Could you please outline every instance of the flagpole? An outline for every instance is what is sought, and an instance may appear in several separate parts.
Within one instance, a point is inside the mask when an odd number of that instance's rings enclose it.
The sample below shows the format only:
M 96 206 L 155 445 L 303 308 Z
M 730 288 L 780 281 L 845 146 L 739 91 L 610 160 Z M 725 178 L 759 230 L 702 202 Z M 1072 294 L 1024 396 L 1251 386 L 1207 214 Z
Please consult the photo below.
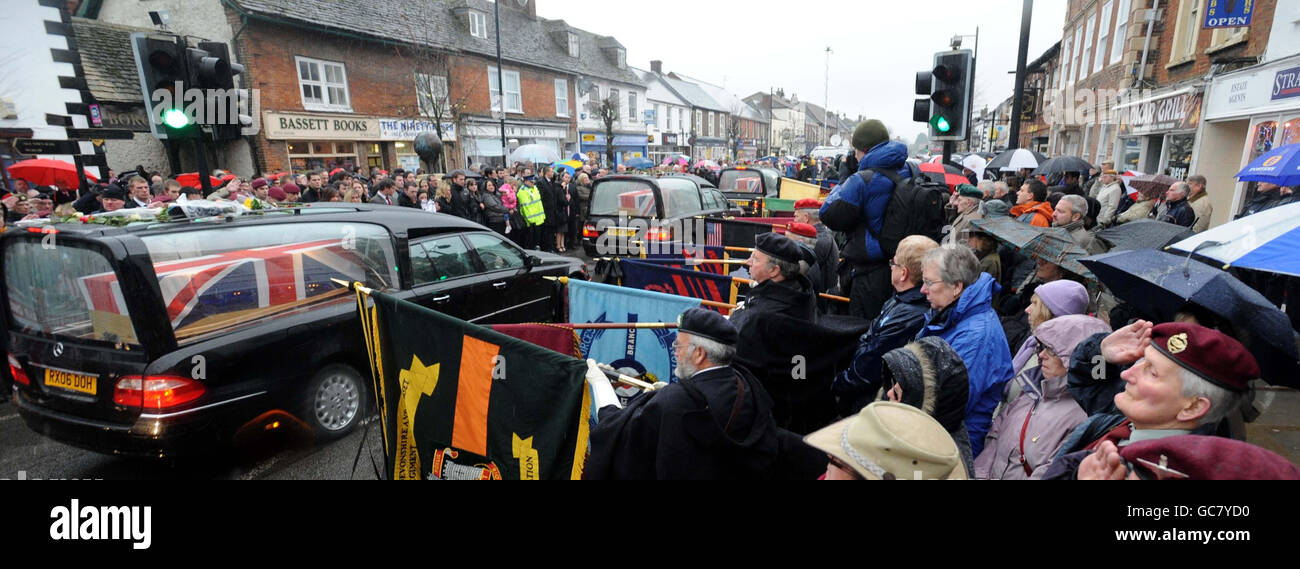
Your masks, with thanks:
M 567 324 L 574 329 L 674 329 L 678 327 L 677 323 L 661 322 L 615 323 L 597 323 L 575 324 Z
M 612 375 L 618 382 L 637 387 L 646 390 L 654 390 L 659 388 L 653 384 L 639 380 L 621 373 L 607 364 L 597 363 L 597 367 L 608 375 Z
M 362 285 L 358 282 L 350 282 L 340 279 L 334 278 L 330 278 L 331 281 L 338 285 L 349 289 L 350 290 L 356 290 L 368 295 L 373 293 L 374 289 L 369 288 Z

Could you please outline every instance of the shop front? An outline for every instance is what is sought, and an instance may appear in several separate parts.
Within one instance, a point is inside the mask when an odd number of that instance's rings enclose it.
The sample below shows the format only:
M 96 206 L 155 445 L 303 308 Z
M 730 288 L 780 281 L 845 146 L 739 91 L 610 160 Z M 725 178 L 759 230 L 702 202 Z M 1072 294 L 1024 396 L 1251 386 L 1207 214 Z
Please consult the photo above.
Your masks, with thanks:
M 615 134 L 613 142 L 614 146 L 615 166 L 622 164 L 632 158 L 651 157 L 648 144 L 649 137 L 644 134 Z M 580 151 L 590 157 L 594 155 L 597 160 L 604 161 L 606 152 L 606 137 L 604 133 L 594 132 L 579 132 Z
M 696 137 L 691 147 L 692 157 L 696 160 L 707 159 L 717 161 L 728 158 L 727 140 L 722 138 Z
M 1196 149 L 1196 133 L 1202 117 L 1203 91 L 1199 85 L 1157 93 L 1148 98 L 1120 105 L 1115 108 L 1119 124 L 1114 155 L 1117 169 L 1169 175 L 1182 180 L 1188 175 Z
M 1216 190 L 1222 194 L 1224 214 L 1219 213 L 1219 202 L 1215 202 L 1215 224 L 1232 219 L 1254 197 L 1256 182 L 1238 183 L 1234 177 L 1246 164 L 1277 146 L 1300 143 L 1300 54 L 1215 77 L 1208 90 L 1204 123 L 1200 130 L 1200 150 L 1192 168 L 1207 177 L 1207 186 L 1213 198 Z
M 414 171 L 422 167 L 414 151 L 414 138 L 422 132 L 437 132 L 434 124 L 428 120 L 276 112 L 267 111 L 263 115 L 262 134 L 271 150 L 262 159 L 268 171 L 287 170 L 298 172 L 318 169 L 329 170 L 340 167 L 378 168 L 382 170 L 401 168 Z M 444 144 L 454 145 L 456 140 L 455 126 L 444 122 Z M 282 156 L 288 161 L 278 160 Z
M 658 164 L 662 164 L 668 157 L 684 154 L 689 154 L 690 149 L 685 144 L 685 135 L 679 133 L 667 132 L 663 132 L 658 134 L 654 140 L 660 144 L 653 144 L 648 147 L 648 156 Z
M 560 158 L 566 158 L 566 146 L 570 138 L 570 130 L 567 123 L 540 121 L 529 121 L 507 120 L 505 127 L 505 148 L 502 144 L 502 128 L 500 122 L 485 118 L 470 117 L 465 119 L 461 131 L 463 143 L 460 162 L 456 167 L 467 167 L 473 164 L 503 165 L 505 158 L 510 151 L 524 145 L 533 144 L 541 145 L 553 149 Z

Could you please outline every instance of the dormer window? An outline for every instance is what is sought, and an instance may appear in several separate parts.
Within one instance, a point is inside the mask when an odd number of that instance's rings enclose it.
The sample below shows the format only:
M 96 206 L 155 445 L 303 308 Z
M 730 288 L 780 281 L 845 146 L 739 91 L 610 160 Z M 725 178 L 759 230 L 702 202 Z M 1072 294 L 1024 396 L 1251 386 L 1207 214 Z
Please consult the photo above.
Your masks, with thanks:
M 626 51 L 622 48 L 616 48 L 616 55 L 617 65 L 619 69 L 626 69 Z
M 577 34 L 570 32 L 567 33 L 568 51 L 568 55 L 575 58 L 579 57 L 580 52 L 579 49 L 579 43 Z
M 472 36 L 483 39 L 487 39 L 486 17 L 484 13 L 476 11 L 469 11 L 470 32 Z

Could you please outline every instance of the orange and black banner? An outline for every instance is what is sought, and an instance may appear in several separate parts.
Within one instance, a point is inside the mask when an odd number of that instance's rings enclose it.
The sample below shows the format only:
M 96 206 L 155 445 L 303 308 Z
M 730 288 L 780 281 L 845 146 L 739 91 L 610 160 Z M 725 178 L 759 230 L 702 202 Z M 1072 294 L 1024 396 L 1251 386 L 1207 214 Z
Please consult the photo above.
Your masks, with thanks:
M 425 479 L 580 479 L 588 443 L 590 401 L 585 380 L 585 362 L 378 292 L 358 293 L 358 306 L 372 364 L 371 368 L 384 439 L 387 478 L 396 480 Z

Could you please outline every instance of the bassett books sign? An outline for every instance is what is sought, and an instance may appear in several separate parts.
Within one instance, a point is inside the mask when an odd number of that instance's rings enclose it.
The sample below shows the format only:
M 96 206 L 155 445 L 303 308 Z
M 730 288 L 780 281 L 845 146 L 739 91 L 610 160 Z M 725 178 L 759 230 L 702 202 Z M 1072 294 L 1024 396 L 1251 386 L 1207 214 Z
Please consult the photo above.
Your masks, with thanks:
M 1206 0 L 1206 4 L 1204 28 L 1221 28 L 1248 27 L 1251 22 L 1255 0 Z

